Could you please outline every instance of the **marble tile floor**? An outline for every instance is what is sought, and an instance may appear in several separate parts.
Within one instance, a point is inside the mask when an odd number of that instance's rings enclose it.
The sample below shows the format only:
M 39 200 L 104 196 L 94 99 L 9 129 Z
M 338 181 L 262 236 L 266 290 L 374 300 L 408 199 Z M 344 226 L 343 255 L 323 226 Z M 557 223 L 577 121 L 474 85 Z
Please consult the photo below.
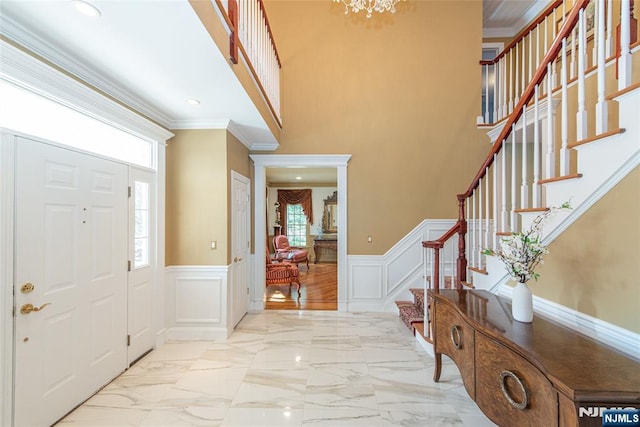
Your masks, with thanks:
M 58 423 L 58 427 L 75 426 L 326 426 L 470 426 L 474 427 L 493 426 L 467 395 L 456 367 L 445 357 L 440 383 L 432 382 L 434 360 L 415 344 L 414 338 L 396 315 L 385 313 L 346 313 L 323 311 L 266 311 L 246 315 L 227 342 L 170 342 L 153 351 Z

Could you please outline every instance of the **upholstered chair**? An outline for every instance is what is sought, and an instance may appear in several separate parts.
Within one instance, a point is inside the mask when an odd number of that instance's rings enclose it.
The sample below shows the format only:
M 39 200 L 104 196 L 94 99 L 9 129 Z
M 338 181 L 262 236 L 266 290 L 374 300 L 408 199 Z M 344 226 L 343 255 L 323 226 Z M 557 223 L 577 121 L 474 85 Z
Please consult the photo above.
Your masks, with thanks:
M 298 299 L 300 295 L 299 269 L 294 263 L 273 263 L 268 250 L 265 250 L 266 254 L 266 285 L 267 287 L 272 284 L 289 284 L 289 288 L 294 282 L 297 286 L 298 290 Z
M 308 269 L 309 266 L 308 252 L 301 248 L 290 246 L 287 236 L 284 235 L 274 236 L 273 244 L 274 242 L 275 254 L 276 260 L 297 265 L 301 262 L 305 262 Z

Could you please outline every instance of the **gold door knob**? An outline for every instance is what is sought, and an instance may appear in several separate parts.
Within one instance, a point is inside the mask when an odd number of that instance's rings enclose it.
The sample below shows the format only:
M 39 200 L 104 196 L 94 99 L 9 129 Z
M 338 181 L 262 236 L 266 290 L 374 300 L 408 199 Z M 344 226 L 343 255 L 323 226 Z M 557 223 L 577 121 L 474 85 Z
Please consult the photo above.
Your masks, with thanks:
M 21 314 L 28 314 L 32 312 L 36 312 L 40 311 L 46 307 L 47 306 L 51 304 L 52 303 L 46 303 L 39 307 L 36 307 L 31 304 L 24 304 L 21 308 L 20 310 Z

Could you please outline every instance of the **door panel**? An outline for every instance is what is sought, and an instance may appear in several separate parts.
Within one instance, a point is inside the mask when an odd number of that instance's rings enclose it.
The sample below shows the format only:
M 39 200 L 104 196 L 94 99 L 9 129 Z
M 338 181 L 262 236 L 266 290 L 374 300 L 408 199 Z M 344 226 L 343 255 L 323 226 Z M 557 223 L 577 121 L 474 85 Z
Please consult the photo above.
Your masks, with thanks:
M 248 262 L 250 249 L 250 208 L 249 204 L 250 198 L 250 183 L 249 179 L 239 174 L 232 172 L 232 247 L 232 255 L 233 261 L 232 265 L 231 278 L 232 305 L 231 310 L 232 326 L 236 326 L 246 313 L 248 304 L 248 270 L 249 266 Z
M 126 363 L 127 166 L 106 160 L 18 137 L 16 155 L 16 240 L 15 299 L 17 310 L 15 320 L 15 425 L 50 425 L 124 370 Z M 38 309 L 25 314 L 19 310 L 28 303 Z M 23 293 L 21 289 L 25 283 L 33 283 L 33 291 Z
M 155 176 L 152 172 L 131 168 L 129 175 L 129 185 L 131 189 L 131 196 L 129 202 L 129 239 L 131 270 L 128 274 L 128 333 L 130 337 L 130 345 L 128 349 L 128 362 L 132 363 L 153 347 L 155 336 L 152 320 L 153 294 L 153 267 L 155 263 L 155 253 L 151 250 L 155 243 L 155 217 L 153 208 L 155 201 L 154 187 Z

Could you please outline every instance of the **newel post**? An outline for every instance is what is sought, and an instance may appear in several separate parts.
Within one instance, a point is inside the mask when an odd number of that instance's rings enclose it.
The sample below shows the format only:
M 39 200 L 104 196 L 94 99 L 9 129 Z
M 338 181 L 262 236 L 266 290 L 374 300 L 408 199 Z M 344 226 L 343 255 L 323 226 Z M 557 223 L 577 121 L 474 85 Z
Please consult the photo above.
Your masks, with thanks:
M 455 286 L 458 290 L 462 288 L 462 282 L 466 282 L 467 261 L 466 256 L 466 244 L 467 222 L 465 216 L 465 208 L 466 194 L 457 194 L 458 202 L 459 211 L 458 216 L 458 248 L 457 269 L 458 275 Z
M 238 47 L 239 43 L 238 26 L 238 4 L 236 0 L 228 0 L 228 12 L 230 21 L 232 22 L 233 28 L 231 28 L 230 41 L 230 61 L 234 64 L 238 64 Z

